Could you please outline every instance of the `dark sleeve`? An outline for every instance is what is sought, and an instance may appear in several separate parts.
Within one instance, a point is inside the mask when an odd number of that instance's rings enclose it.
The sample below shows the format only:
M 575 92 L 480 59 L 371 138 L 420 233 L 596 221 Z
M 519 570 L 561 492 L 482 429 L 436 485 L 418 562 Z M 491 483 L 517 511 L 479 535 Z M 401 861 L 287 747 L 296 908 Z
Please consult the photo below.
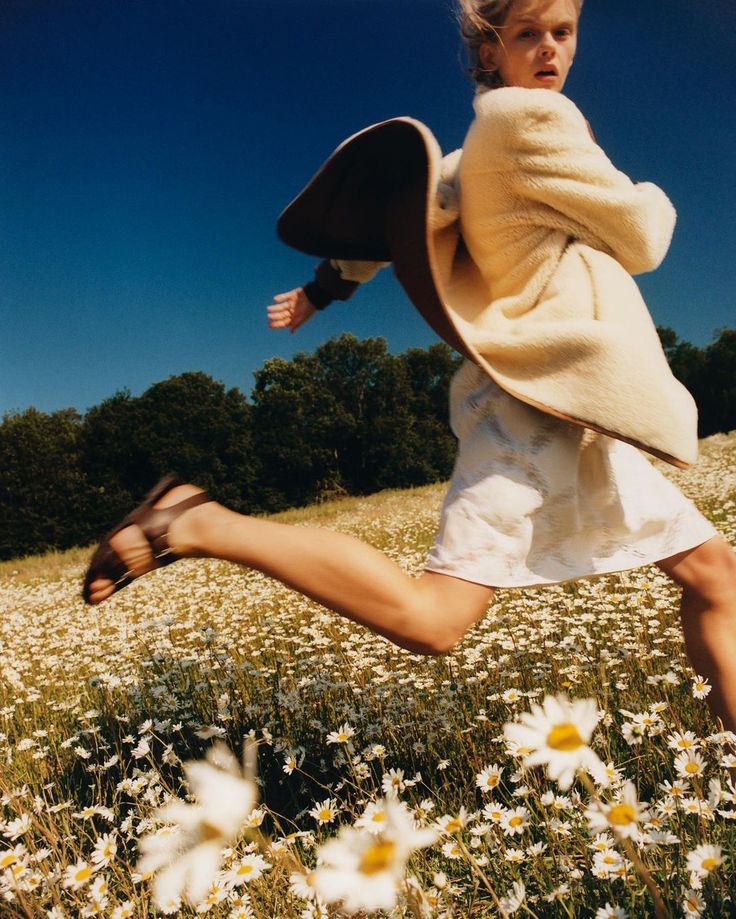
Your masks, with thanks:
M 348 300 L 359 286 L 358 282 L 345 280 L 341 276 L 339 271 L 331 264 L 330 260 L 324 260 L 315 268 L 315 278 L 304 286 L 304 291 L 311 304 L 318 310 L 324 309 L 334 300 Z

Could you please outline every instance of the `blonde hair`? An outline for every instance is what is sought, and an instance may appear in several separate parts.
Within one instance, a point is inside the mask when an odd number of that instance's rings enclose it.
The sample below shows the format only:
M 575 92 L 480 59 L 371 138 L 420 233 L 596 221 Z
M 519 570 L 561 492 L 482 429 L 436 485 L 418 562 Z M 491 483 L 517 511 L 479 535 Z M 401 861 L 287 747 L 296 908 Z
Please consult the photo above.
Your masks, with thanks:
M 498 71 L 485 70 L 480 60 L 480 46 L 489 42 L 494 44 L 503 43 L 498 30 L 503 28 L 515 0 L 456 0 L 456 13 L 462 37 L 466 47 L 469 65 L 468 70 L 476 84 L 496 89 L 504 84 Z M 583 0 L 573 0 L 578 16 L 583 4 Z

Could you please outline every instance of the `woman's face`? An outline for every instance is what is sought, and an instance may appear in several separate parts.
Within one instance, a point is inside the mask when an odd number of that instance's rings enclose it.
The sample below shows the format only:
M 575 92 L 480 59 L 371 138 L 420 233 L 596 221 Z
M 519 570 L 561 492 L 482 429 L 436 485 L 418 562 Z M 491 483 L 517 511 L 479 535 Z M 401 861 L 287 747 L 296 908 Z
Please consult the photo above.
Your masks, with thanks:
M 576 50 L 578 14 L 573 0 L 518 0 L 513 4 L 503 27 L 499 28 L 500 43 L 485 42 L 480 48 L 480 60 L 485 69 L 498 71 L 505 85 L 529 88 L 545 88 L 560 92 L 563 87 Z

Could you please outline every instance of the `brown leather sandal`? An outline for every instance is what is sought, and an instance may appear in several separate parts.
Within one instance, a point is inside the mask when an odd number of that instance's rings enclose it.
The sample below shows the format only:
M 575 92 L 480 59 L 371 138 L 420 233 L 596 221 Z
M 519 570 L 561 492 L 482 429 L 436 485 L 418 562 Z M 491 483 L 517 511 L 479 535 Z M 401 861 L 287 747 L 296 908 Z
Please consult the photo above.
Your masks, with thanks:
M 180 558 L 171 549 L 168 543 L 168 535 L 171 524 L 186 510 L 214 500 L 205 492 L 198 493 L 174 505 L 163 508 L 153 508 L 154 504 L 175 487 L 187 483 L 176 474 L 169 474 L 160 480 L 148 494 L 143 502 L 106 535 L 97 548 L 92 558 L 85 577 L 82 595 L 85 602 L 90 604 L 90 586 L 93 581 L 102 578 L 111 580 L 114 585 L 114 593 L 129 585 L 134 579 L 118 554 L 110 544 L 110 539 L 120 531 L 131 525 L 138 526 L 151 547 L 156 569 L 170 564 Z

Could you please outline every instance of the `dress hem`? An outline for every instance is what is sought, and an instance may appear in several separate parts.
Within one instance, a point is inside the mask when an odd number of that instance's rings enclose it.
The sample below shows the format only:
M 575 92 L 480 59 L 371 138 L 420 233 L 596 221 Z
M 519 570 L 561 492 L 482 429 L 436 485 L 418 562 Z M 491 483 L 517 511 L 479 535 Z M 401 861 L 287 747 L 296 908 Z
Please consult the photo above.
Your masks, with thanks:
M 425 571 L 448 576 L 486 587 L 500 589 L 511 589 L 533 587 L 553 586 L 583 579 L 593 578 L 636 569 L 654 564 L 659 561 L 677 554 L 694 549 L 720 535 L 714 527 L 713 532 L 705 538 L 699 537 L 696 542 L 679 547 L 666 556 L 648 557 L 634 561 L 630 564 L 623 564 L 611 561 L 612 567 L 605 566 L 599 570 L 591 571 L 564 577 L 560 579 L 551 579 L 539 578 L 535 580 L 514 581 L 510 583 L 507 579 L 501 578 L 495 579 L 493 583 L 486 580 L 481 580 L 461 568 L 451 571 L 445 566 L 433 565 L 429 559 L 424 567 Z

